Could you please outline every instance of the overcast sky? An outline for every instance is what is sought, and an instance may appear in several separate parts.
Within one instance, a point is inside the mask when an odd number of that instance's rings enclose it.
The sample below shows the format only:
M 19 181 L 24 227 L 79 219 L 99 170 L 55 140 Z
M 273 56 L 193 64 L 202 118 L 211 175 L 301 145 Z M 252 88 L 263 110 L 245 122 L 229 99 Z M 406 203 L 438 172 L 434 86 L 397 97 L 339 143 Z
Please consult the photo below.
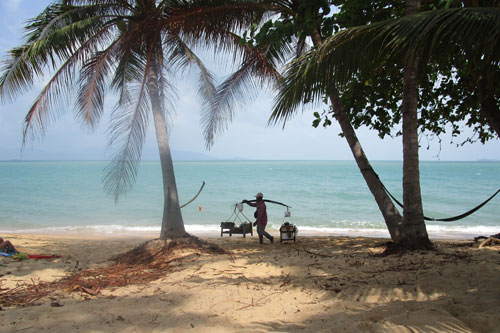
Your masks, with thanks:
M 283 130 L 281 126 L 271 127 L 266 125 L 272 105 L 272 91 L 263 91 L 254 102 L 246 105 L 238 110 L 228 130 L 216 139 L 215 144 L 209 152 L 205 149 L 200 122 L 200 103 L 196 93 L 197 82 L 189 79 L 193 75 L 189 75 L 185 78 L 180 78 L 177 83 L 179 100 L 175 103 L 176 112 L 171 125 L 171 147 L 175 156 L 181 157 L 181 151 L 206 155 L 212 158 L 222 159 L 243 158 L 247 159 L 352 160 L 352 155 L 345 139 L 339 137 L 339 127 L 335 124 L 327 129 L 311 127 L 313 110 L 309 109 L 293 118 Z M 107 148 L 107 127 L 106 116 L 95 133 L 89 133 L 76 121 L 71 107 L 49 126 L 44 139 L 29 143 L 21 155 L 20 151 L 22 139 L 22 122 L 25 114 L 41 89 L 41 85 L 37 85 L 29 92 L 18 97 L 16 102 L 0 105 L 0 160 L 21 159 L 68 160 L 82 159 L 101 160 L 110 158 L 111 153 Z M 26 20 L 41 12 L 50 1 L 44 0 L 0 0 L 0 57 L 4 61 L 7 50 L 22 43 L 22 28 Z M 436 139 L 430 143 L 430 149 L 426 149 L 429 143 L 424 137 L 421 143 L 420 160 L 461 160 L 500 159 L 500 140 L 495 140 L 484 145 L 478 143 L 456 148 L 456 144 L 449 144 L 451 138 L 444 134 L 441 147 Z M 376 160 L 402 160 L 401 138 L 380 140 L 374 131 L 362 128 L 356 131 L 369 159 Z M 153 127 L 151 123 L 143 153 L 143 159 L 158 159 Z M 221 73 L 221 69 L 215 67 L 209 61 L 208 65 L 212 71 Z M 105 107 L 108 116 L 114 104 L 110 102 Z

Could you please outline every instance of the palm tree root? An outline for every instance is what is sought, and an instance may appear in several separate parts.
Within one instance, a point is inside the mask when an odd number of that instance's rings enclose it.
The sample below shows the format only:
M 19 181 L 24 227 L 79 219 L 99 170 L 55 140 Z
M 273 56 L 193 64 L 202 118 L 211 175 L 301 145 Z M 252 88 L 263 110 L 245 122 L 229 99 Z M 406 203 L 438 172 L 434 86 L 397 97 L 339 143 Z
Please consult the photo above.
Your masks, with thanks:
M 492 235 L 489 237 L 482 236 L 476 237 L 474 239 L 475 242 L 481 241 L 479 248 L 490 246 L 500 246 L 500 233 Z

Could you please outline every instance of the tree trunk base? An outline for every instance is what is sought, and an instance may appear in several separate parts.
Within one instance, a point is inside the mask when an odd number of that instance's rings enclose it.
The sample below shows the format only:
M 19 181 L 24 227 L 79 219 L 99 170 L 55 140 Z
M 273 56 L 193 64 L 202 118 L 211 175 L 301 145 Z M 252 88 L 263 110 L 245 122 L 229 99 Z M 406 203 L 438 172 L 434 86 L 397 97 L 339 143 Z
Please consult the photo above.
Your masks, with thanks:
M 424 241 L 418 242 L 402 242 L 398 243 L 388 242 L 386 244 L 386 248 L 381 255 L 384 256 L 395 254 L 399 254 L 408 252 L 417 251 L 434 251 L 435 249 L 434 245 L 428 240 Z
M 185 231 L 183 227 L 181 231 L 178 230 L 176 231 L 172 229 L 169 230 L 167 229 L 164 230 L 163 227 L 159 238 L 161 240 L 185 239 L 186 238 L 194 237 Z
M 127 252 L 112 258 L 117 264 L 136 265 L 146 265 L 157 266 L 176 259 L 182 256 L 193 254 L 197 255 L 202 254 L 231 254 L 229 251 L 217 245 L 188 234 L 185 234 L 188 236 L 181 238 L 155 239 L 142 243 L 135 248 Z

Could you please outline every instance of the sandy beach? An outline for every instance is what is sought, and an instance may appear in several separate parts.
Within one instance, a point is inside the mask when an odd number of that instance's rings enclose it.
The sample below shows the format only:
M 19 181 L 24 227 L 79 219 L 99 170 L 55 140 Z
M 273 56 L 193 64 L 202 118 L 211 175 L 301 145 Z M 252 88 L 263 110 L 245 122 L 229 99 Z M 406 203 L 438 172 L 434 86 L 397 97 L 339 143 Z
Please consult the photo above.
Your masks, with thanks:
M 205 238 L 224 249 L 226 253 L 199 253 L 192 249 L 177 249 L 169 261 L 161 266 L 161 274 L 151 281 L 134 284 L 93 289 L 77 285 L 69 289 L 55 289 L 46 296 L 34 299 L 26 306 L 5 304 L 14 291 L 29 288 L 35 290 L 42 284 L 46 287 L 68 276 L 113 265 L 111 258 L 128 251 L 154 237 L 78 236 L 1 235 L 12 241 L 20 251 L 30 254 L 58 254 L 61 258 L 17 261 L 11 258 L 0 258 L 0 289 L 1 295 L 0 332 L 38 332 L 44 330 L 52 332 L 180 332 L 189 331 L 212 332 L 500 332 L 500 246 L 480 248 L 473 241 L 435 240 L 436 251 L 381 256 L 386 239 L 342 237 L 299 237 L 296 243 L 290 242 L 259 245 L 255 236 L 244 238 L 240 235 Z

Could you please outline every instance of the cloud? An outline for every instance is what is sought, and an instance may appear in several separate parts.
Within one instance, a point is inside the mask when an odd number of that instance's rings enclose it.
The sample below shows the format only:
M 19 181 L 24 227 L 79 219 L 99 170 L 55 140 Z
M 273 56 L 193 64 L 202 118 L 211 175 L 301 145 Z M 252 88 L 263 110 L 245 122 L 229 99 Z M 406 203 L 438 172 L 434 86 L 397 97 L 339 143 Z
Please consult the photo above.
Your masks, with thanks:
M 2 7 L 7 11 L 10 13 L 12 13 L 17 12 L 20 6 L 20 4 L 24 1 L 22 0 L 3 0 L 1 3 Z

